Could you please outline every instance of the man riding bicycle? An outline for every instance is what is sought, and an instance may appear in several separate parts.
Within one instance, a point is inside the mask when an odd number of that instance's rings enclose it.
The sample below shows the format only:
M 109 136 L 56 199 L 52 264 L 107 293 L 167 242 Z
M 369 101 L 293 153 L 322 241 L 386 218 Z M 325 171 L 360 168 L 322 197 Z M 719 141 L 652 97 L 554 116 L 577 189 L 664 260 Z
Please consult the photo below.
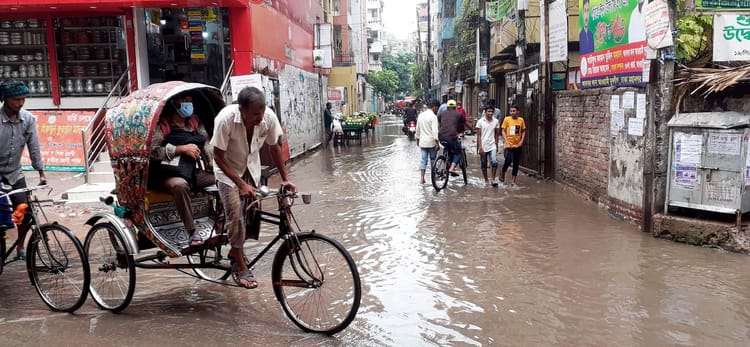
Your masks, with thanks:
M 457 104 L 455 100 L 449 100 L 447 103 L 447 109 L 441 116 L 439 120 L 439 126 L 438 137 L 440 142 L 452 155 L 452 162 L 449 171 L 451 175 L 457 175 L 456 168 L 461 160 L 462 148 L 459 135 L 464 133 L 465 127 L 465 120 L 461 114 L 456 110 Z

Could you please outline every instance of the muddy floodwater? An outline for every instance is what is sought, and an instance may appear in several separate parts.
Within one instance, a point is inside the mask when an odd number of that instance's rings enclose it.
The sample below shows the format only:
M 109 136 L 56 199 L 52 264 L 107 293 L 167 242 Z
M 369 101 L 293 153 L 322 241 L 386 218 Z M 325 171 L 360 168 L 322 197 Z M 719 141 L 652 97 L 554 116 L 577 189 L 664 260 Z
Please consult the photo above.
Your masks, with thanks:
M 332 338 L 303 333 L 286 318 L 270 287 L 270 255 L 255 270 L 261 288 L 248 291 L 200 281 L 175 271 L 138 270 L 135 297 L 127 310 L 118 315 L 99 310 L 90 298 L 75 315 L 51 313 L 36 295 L 21 264 L 10 264 L 0 278 L 0 346 L 66 345 L 95 346 L 189 346 L 193 345 L 306 346 L 465 346 L 497 345 L 526 346 L 651 346 L 674 345 L 697 346 L 746 346 L 750 337 L 750 257 L 654 239 L 630 223 L 618 220 L 558 184 L 521 175 L 518 187 L 484 187 L 472 136 L 463 141 L 469 148 L 469 184 L 453 177 L 445 190 L 436 193 L 430 185 L 419 185 L 419 148 L 399 132 L 400 119 L 384 115 L 374 134 L 345 148 L 322 148 L 290 165 L 291 177 L 301 190 L 313 193 L 312 204 L 295 206 L 296 216 L 302 228 L 313 229 L 339 240 L 355 258 L 362 278 L 363 296 L 359 314 L 350 327 Z M 275 231 L 268 226 L 260 239 L 269 241 Z M 86 231 L 81 225 L 70 225 L 80 234 Z M 257 252 L 257 247 L 249 247 L 248 253 Z

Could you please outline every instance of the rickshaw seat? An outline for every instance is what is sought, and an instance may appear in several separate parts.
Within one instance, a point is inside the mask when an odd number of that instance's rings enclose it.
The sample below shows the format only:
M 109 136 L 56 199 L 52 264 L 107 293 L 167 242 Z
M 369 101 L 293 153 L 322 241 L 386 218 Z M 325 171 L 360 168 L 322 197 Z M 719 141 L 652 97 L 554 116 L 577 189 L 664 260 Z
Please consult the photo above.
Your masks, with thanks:
M 171 194 L 160 191 L 152 190 L 147 190 L 145 196 L 146 202 L 150 204 L 173 201 L 173 197 Z

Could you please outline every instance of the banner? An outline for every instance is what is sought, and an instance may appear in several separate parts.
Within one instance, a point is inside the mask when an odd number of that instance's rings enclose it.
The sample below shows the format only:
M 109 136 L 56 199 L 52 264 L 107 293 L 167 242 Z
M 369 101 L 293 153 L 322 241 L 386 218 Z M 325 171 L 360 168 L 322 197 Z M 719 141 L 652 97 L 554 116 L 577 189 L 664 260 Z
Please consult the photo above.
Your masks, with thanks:
M 507 20 L 511 21 L 515 21 L 516 11 L 516 0 L 499 0 L 495 1 L 489 1 L 485 2 L 486 18 L 490 23 L 498 22 Z
M 673 44 L 672 33 L 669 16 L 669 11 L 667 3 L 665 0 L 656 0 L 645 5 L 646 20 L 645 24 L 648 44 L 648 47 L 652 49 L 657 49 L 672 46 Z
M 550 16 L 549 21 L 549 56 L 550 62 L 567 61 L 568 59 L 568 29 L 566 7 L 566 2 L 560 1 L 556 1 L 549 4 L 549 12 Z
M 695 0 L 695 5 L 696 9 L 701 10 L 710 10 L 733 11 L 742 11 L 750 9 L 750 0 Z
M 725 61 L 746 61 L 750 60 L 750 15 L 715 15 L 713 27 L 714 28 L 713 39 L 713 60 L 722 62 Z
M 646 0 L 579 0 L 579 22 L 581 29 L 579 33 L 580 47 L 581 84 L 582 88 L 593 88 L 609 86 L 642 86 L 646 82 L 642 79 L 646 44 L 644 5 Z
M 40 150 L 46 171 L 68 171 L 81 172 L 85 171 L 85 164 L 81 134 L 81 130 L 85 128 L 94 116 L 94 111 L 32 111 L 37 119 L 37 128 L 40 145 Z M 27 149 L 24 149 L 21 162 L 24 170 L 33 170 Z

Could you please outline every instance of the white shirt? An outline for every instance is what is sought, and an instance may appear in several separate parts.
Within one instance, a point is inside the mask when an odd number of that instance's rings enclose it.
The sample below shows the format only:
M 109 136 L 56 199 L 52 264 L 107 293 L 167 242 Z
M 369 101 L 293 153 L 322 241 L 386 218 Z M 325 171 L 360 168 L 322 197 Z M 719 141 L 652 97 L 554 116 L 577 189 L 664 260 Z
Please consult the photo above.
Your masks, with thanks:
M 498 119 L 492 118 L 489 122 L 484 116 L 478 120 L 475 128 L 480 129 L 481 133 L 481 140 L 482 150 L 485 152 L 489 152 L 497 149 L 497 144 L 495 140 L 495 133 L 496 129 L 499 129 L 499 123 Z
M 261 165 L 259 152 L 264 143 L 271 145 L 278 143 L 279 139 L 284 133 L 274 111 L 267 107 L 262 121 L 254 127 L 251 146 L 248 146 L 247 135 L 239 109 L 239 105 L 233 104 L 223 108 L 215 119 L 214 133 L 210 144 L 226 152 L 224 157 L 231 168 L 238 176 L 242 176 L 246 170 L 250 172 L 252 179 L 256 185 L 260 183 L 261 173 Z M 226 175 L 221 170 L 214 160 L 214 173 L 218 181 L 233 187 L 235 183 Z
M 438 130 L 439 130 L 437 117 L 429 107 L 428 109 L 418 115 L 415 135 L 418 140 L 419 138 L 419 144 L 420 148 L 432 148 L 437 146 L 438 140 Z
M 637 5 L 631 14 L 628 26 L 628 42 L 631 43 L 638 42 L 646 40 L 645 25 L 645 18 L 644 14 L 640 11 Z

